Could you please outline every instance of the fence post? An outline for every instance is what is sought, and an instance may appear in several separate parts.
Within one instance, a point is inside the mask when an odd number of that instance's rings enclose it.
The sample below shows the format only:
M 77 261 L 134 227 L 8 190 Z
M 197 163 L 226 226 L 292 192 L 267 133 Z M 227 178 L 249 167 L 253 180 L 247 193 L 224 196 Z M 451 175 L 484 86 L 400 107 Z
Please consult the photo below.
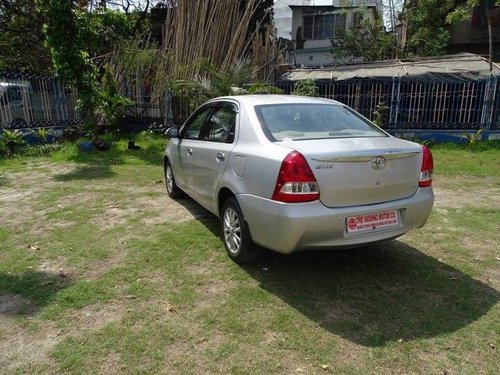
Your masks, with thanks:
M 400 98 L 400 90 L 401 78 L 398 74 L 397 76 L 393 76 L 392 84 L 391 99 L 390 107 L 389 122 L 389 129 L 396 131 L 398 117 Z M 396 77 L 398 78 L 396 83 Z
M 490 75 L 486 84 L 485 88 L 481 118 L 481 124 L 483 132 L 482 137 L 483 140 L 488 140 L 490 131 L 493 120 L 494 108 L 494 101 L 496 93 L 497 87 L 498 76 Z
M 164 97 L 164 106 L 165 104 L 164 111 L 165 116 L 164 119 L 164 126 L 166 130 L 170 127 L 174 126 L 173 114 L 172 109 L 172 96 L 171 91 L 167 89 L 165 92 Z

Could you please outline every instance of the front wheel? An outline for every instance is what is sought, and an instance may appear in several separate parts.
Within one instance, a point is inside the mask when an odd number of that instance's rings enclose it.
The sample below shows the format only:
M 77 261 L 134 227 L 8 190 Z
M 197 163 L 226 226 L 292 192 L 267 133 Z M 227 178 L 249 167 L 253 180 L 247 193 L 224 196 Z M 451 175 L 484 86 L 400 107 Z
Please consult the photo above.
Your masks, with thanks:
M 170 163 L 168 160 L 165 165 L 165 180 L 167 192 L 169 197 L 172 198 L 177 198 L 181 197 L 183 192 L 182 191 L 176 184 L 175 180 Z
M 240 207 L 237 201 L 234 197 L 230 197 L 223 204 L 221 212 L 221 225 L 222 239 L 227 252 L 231 259 L 238 263 L 243 263 L 251 261 L 257 258 L 258 254 L 258 250 L 252 240 L 247 224 L 244 220 Z

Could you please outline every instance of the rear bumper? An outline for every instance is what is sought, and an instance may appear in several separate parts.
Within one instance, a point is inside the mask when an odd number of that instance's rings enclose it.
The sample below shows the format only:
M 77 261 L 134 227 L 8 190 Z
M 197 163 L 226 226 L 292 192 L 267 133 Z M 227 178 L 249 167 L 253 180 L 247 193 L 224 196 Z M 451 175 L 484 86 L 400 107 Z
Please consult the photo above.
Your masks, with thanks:
M 398 237 L 412 229 L 422 227 L 425 223 L 432 209 L 434 198 L 432 188 L 419 188 L 415 194 L 409 198 L 380 204 L 353 207 L 331 208 L 326 207 L 319 201 L 304 203 L 292 204 L 282 203 L 251 195 L 243 194 L 237 195 L 243 214 L 248 224 L 254 242 L 269 249 L 283 253 L 289 253 L 300 250 L 342 247 L 354 247 Z M 348 234 L 346 230 L 346 217 L 367 214 L 389 210 L 398 210 L 400 214 L 400 226 L 359 234 Z

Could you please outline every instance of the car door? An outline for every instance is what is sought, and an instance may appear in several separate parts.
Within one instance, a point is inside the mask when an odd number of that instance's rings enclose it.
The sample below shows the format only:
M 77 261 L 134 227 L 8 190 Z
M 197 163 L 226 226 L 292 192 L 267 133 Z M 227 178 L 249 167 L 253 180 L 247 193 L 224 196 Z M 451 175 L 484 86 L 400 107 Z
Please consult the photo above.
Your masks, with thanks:
M 192 186 L 193 188 L 193 156 L 194 150 L 199 147 L 201 131 L 209 115 L 212 111 L 211 106 L 204 106 L 197 110 L 186 122 L 180 130 L 179 138 L 175 138 L 170 141 L 174 143 L 173 152 L 169 155 L 171 164 L 177 185 L 188 194 L 193 196 Z
M 217 188 L 225 169 L 230 156 L 231 151 L 234 147 L 235 139 L 236 124 L 238 119 L 238 112 L 237 107 L 234 103 L 228 102 L 217 102 L 213 107 L 200 134 L 200 140 L 193 149 L 192 168 L 193 166 L 193 196 L 203 205 L 213 212 L 217 212 Z

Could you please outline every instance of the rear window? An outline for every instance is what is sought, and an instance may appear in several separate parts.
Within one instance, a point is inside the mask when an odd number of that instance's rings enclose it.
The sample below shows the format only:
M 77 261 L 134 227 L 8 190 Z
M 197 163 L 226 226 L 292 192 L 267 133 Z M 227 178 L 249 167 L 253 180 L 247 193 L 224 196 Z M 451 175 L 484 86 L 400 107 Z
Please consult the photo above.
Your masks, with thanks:
M 264 132 L 271 141 L 282 141 L 310 139 L 346 138 L 361 137 L 387 137 L 386 133 L 365 119 L 353 110 L 345 106 L 337 104 L 277 104 L 273 105 L 266 105 L 256 106 L 256 112 Z

